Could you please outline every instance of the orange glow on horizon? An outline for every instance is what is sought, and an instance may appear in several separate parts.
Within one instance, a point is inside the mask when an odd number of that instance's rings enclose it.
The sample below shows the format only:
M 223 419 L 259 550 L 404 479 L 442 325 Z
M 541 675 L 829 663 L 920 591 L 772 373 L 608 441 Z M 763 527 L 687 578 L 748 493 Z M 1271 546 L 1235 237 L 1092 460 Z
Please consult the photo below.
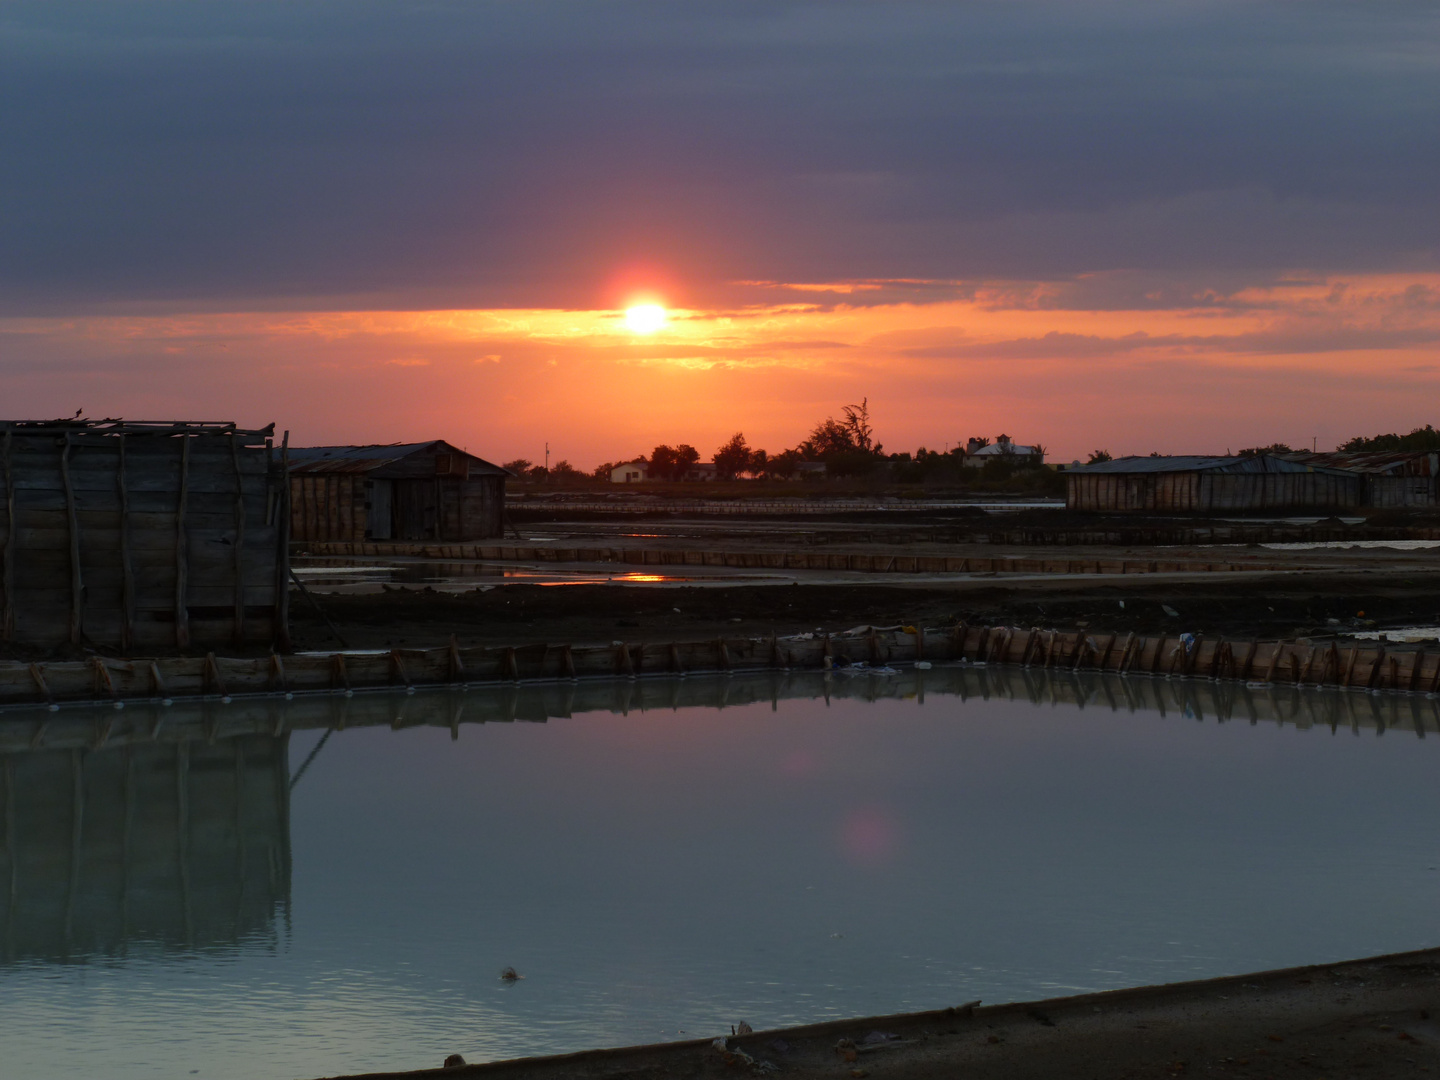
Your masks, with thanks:
M 780 284 L 772 302 L 706 308 L 662 307 L 653 283 L 606 308 L 372 309 L 0 317 L 8 398 L 15 413 L 62 416 L 74 411 L 73 380 L 82 373 L 105 415 L 225 415 L 293 429 L 292 446 L 449 438 L 494 461 L 550 456 L 583 468 L 644 453 L 659 443 L 690 443 L 707 456 L 737 431 L 770 452 L 796 445 L 822 419 L 867 396 L 886 450 L 944 449 L 972 435 L 1010 434 L 1046 445 L 1051 461 L 1081 459 L 1091 451 L 1215 453 L 1278 441 L 1325 448 L 1353 435 L 1411 428 L 1435 420 L 1429 409 L 1440 382 L 1440 273 L 1283 277 L 1230 292 L 1204 290 L 1163 303 L 1105 296 L 1103 278 L 1068 282 L 995 282 L 945 289 L 932 283 L 866 304 L 876 291 L 847 282 Z

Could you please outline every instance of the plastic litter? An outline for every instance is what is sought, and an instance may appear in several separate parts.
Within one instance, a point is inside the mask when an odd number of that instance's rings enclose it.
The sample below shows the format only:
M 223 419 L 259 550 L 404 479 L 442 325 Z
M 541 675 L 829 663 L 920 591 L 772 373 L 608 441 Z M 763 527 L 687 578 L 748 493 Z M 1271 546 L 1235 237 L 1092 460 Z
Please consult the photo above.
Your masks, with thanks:
M 1179 617 L 1179 612 L 1167 604 L 1161 604 L 1162 610 L 1168 617 Z
M 1192 633 L 1187 632 L 1181 634 L 1179 640 L 1187 655 L 1194 649 L 1197 641 L 1196 635 Z
M 922 670 L 930 670 L 932 667 L 932 662 L 921 660 L 915 662 L 913 666 L 917 669 Z

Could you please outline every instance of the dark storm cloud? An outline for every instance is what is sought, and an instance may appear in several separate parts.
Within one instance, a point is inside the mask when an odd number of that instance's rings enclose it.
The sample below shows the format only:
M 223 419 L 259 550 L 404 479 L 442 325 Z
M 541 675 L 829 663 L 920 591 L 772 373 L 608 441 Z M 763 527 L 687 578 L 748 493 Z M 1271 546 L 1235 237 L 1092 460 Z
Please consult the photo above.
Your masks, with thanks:
M 699 303 L 719 297 L 727 280 L 831 281 L 843 278 L 1045 278 L 1121 268 L 1259 278 L 1277 267 L 1344 271 L 1429 266 L 1440 235 L 1436 177 L 1440 175 L 1440 10 L 1427 3 L 1052 3 L 488 3 L 75 3 L 50 0 L 0 7 L 0 286 L 6 311 L 56 309 L 102 301 L 313 302 L 332 296 L 421 305 L 595 305 L 615 282 L 654 280 Z

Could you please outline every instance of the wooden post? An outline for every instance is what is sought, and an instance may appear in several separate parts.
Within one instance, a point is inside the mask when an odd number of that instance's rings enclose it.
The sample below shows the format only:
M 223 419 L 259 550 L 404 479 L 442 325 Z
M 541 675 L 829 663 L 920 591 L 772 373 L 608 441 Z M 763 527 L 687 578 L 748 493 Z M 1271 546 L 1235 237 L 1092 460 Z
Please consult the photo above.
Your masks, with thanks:
M 677 644 L 671 642 L 668 647 L 670 670 L 675 673 L 681 673 L 683 669 Z
M 154 696 L 162 698 L 166 697 L 166 685 L 157 662 L 152 660 L 149 665 L 149 673 L 151 677 L 152 687 Z
M 721 670 L 728 670 L 730 667 L 730 658 L 727 645 L 724 639 L 722 638 L 716 641 L 717 649 L 718 665 Z
M 919 661 L 924 659 L 924 641 L 925 631 L 924 627 L 918 622 L 914 624 L 916 628 L 916 645 L 915 660 Z
M 186 529 L 187 494 L 191 437 L 182 432 L 180 436 L 180 471 L 176 520 L 175 553 L 175 597 L 174 610 L 176 647 L 181 650 L 189 649 L 191 643 L 188 610 L 188 540 Z
M 1164 647 L 1168 638 L 1163 634 L 1157 642 L 1156 652 L 1151 665 L 1150 674 L 1154 675 L 1159 673 L 1163 657 Z
M 218 663 L 213 652 L 206 652 L 204 667 L 205 676 L 201 683 L 211 685 L 221 696 L 227 696 L 227 691 L 222 677 L 218 667 Z
M 1358 644 L 1349 650 L 1349 654 L 1345 672 L 1341 685 L 1348 688 L 1351 685 L 1355 668 L 1358 661 L 1360 650 Z
M 956 627 L 954 631 L 954 643 L 955 659 L 965 660 L 965 647 L 968 634 L 968 624 L 962 620 Z M 827 648 L 826 654 L 828 657 L 829 653 Z
M 1377 653 L 1367 681 L 1367 688 L 1373 689 L 1377 687 L 1382 666 L 1386 653 L 1385 647 L 1377 642 Z
M 1412 693 L 1417 691 L 1419 687 L 1420 676 L 1426 651 L 1422 648 L 1415 651 L 1413 665 L 1411 671 L 1409 683 L 1409 689 Z
M 394 673 L 398 676 L 405 686 L 410 687 L 412 684 L 405 667 L 400 653 L 398 649 L 392 649 L 390 655 L 391 667 Z
M 233 557 L 234 589 L 234 616 L 233 641 L 238 646 L 244 645 L 245 637 L 245 606 L 244 552 L 246 506 L 245 508 L 243 477 L 241 470 L 237 432 L 232 428 L 229 434 L 230 454 L 235 483 L 235 500 L 234 513 L 235 533 Z
M 618 647 L 616 654 L 616 675 L 634 676 L 633 662 L 628 645 L 622 642 Z
M 1241 668 L 1239 677 L 1243 680 L 1248 680 L 1252 670 L 1254 660 L 1258 650 L 1258 639 L 1253 638 L 1248 646 L 1244 661 Z
M 274 604 L 272 610 L 272 633 L 278 651 L 289 652 L 292 648 L 288 627 L 289 568 L 289 540 L 291 524 L 291 484 L 288 461 L 288 429 L 284 434 L 281 447 L 281 483 L 276 514 L 276 563 Z
M 30 663 L 29 672 L 41 696 L 47 703 L 53 701 L 52 694 L 44 677 L 42 669 L 38 663 Z
M 136 601 L 134 572 L 129 523 L 129 504 L 126 474 L 127 456 L 126 436 L 122 432 L 118 437 L 118 455 L 116 479 L 119 505 L 120 552 L 122 573 L 122 604 L 121 635 L 122 651 L 127 655 L 132 654 L 134 646 Z
M 458 681 L 464 674 L 463 666 L 460 655 L 456 636 L 452 634 L 449 641 L 448 660 L 448 668 L 450 681 Z
M 1280 662 L 1283 651 L 1284 644 L 1283 640 L 1277 640 L 1275 651 L 1267 667 L 1263 681 L 1269 683 L 1274 682 L 1274 676 Z
M 575 679 L 576 673 L 571 645 L 567 643 L 562 648 L 562 672 L 565 677 L 569 679 Z M 675 651 L 675 646 L 671 645 L 672 655 Z
M 60 461 L 62 481 L 65 496 L 69 547 L 71 603 L 69 626 L 69 640 L 74 647 L 80 644 L 83 621 L 83 584 L 80 557 L 80 533 L 75 494 L 70 473 L 69 460 L 73 437 L 68 431 L 65 435 Z
M 1099 670 L 1105 670 L 1113 650 L 1114 645 L 1118 639 L 1118 633 L 1110 634 L 1103 651 L 1096 659 L 1096 668 Z
M 1121 674 L 1127 673 L 1134 659 L 1134 647 L 1137 639 L 1133 632 L 1127 632 L 1127 637 L 1116 665 L 1116 670 Z
M 7 532 L 3 558 L 3 580 L 0 584 L 4 592 L 3 619 L 0 619 L 0 634 L 6 642 L 13 641 L 15 630 L 14 579 L 16 536 L 16 519 L 13 468 L 13 432 L 7 428 L 4 435 L 3 452 L 3 465 L 6 493 Z

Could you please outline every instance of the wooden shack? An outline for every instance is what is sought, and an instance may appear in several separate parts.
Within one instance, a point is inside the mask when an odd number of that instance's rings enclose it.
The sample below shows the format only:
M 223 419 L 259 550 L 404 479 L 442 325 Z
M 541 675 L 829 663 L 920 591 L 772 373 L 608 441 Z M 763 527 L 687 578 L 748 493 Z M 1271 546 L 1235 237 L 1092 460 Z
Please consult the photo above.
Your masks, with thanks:
M 1297 462 L 1269 454 L 1244 457 L 1159 456 L 1123 458 L 1066 469 L 1066 509 L 1108 512 L 1210 513 L 1293 512 L 1334 512 L 1363 506 L 1364 481 L 1358 474 L 1334 468 Z
M 297 448 L 289 449 L 291 488 L 291 535 L 296 542 L 386 540 L 471 541 L 503 535 L 506 470 L 439 439 L 425 443 Z
M 1296 452 L 1284 455 L 1290 461 L 1354 473 L 1363 478 L 1363 505 L 1370 508 L 1391 509 L 1435 506 L 1440 499 L 1437 480 L 1440 475 L 1440 453 L 1419 451 L 1372 451 L 1350 452 L 1339 451 L 1323 453 Z
M 93 421 L 0 422 L 0 597 L 0 636 L 6 644 L 32 648 L 89 646 L 128 654 L 265 643 L 287 648 L 288 567 L 284 470 L 272 441 L 274 427 L 246 431 L 231 423 Z

